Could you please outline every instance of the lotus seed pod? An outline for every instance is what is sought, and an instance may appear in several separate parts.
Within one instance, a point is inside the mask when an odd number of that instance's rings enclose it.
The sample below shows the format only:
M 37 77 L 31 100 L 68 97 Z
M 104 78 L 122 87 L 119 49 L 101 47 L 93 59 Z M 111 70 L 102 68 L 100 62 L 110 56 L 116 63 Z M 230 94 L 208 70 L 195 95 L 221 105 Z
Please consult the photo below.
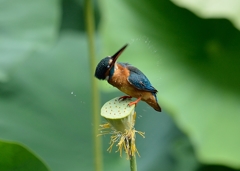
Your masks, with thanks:
M 119 100 L 118 101 L 119 97 L 117 97 L 105 103 L 101 109 L 101 116 L 105 118 L 117 131 L 125 132 L 125 130 L 131 130 L 134 125 L 135 119 L 134 115 L 135 111 L 134 112 L 135 106 L 135 105 L 130 106 L 128 105 L 131 101 L 130 99 L 126 99 L 122 101 L 123 100 Z

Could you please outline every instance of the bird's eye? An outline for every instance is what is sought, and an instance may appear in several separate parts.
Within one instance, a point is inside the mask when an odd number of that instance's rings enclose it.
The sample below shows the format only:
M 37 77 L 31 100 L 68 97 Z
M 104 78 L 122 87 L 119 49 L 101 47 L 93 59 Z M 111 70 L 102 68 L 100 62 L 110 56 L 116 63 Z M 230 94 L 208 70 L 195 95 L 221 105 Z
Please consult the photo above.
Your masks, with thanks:
M 107 68 L 110 68 L 110 65 L 108 65 Z

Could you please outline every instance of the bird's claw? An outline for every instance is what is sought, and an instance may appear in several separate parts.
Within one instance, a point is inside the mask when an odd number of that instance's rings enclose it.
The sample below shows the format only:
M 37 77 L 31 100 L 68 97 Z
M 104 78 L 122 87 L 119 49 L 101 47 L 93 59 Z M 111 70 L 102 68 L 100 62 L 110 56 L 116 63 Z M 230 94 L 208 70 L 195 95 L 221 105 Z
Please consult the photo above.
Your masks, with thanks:
M 123 101 L 127 99 L 131 99 L 133 97 L 131 96 L 123 96 L 121 97 L 117 100 L 122 100 Z

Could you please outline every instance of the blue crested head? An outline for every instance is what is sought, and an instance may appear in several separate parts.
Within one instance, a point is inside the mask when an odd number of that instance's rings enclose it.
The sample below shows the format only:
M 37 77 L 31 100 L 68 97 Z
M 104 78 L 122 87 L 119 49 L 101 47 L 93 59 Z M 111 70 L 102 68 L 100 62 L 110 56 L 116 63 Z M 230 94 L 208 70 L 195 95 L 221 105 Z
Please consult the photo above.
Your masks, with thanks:
M 95 72 L 95 77 L 101 80 L 104 80 L 107 76 L 106 74 L 109 69 L 110 69 L 111 65 L 111 57 L 106 57 L 100 61 L 97 66 Z
M 114 66 L 118 58 L 123 51 L 127 46 L 126 44 L 125 46 L 124 46 L 117 52 L 111 57 L 106 57 L 99 62 L 96 68 L 95 73 L 95 77 L 101 80 L 107 79 L 108 81 L 108 78 L 112 78 L 111 77 L 114 73 Z

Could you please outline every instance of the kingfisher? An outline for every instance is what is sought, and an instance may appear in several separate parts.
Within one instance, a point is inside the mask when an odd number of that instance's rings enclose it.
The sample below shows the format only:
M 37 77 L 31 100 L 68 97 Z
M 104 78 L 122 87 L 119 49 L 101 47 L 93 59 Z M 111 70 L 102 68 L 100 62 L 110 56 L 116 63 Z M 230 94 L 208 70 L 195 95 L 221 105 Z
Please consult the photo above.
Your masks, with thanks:
M 99 79 L 100 80 L 107 80 L 109 84 L 117 88 L 124 93 L 128 95 L 127 96 L 123 96 L 118 99 L 120 100 L 124 100 L 127 98 L 133 98 L 131 97 L 138 98 L 134 101 L 129 103 L 129 106 L 134 105 L 136 105 L 140 100 L 144 101 L 149 105 L 155 109 L 156 111 L 161 112 L 161 108 L 159 104 L 158 103 L 157 97 L 156 95 L 158 91 L 153 87 L 147 77 L 137 68 L 127 63 L 117 62 L 117 60 L 122 53 L 128 45 L 127 43 L 125 46 L 124 46 L 112 56 L 110 56 L 106 57 L 99 62 L 96 68 L 95 73 L 95 77 Z

